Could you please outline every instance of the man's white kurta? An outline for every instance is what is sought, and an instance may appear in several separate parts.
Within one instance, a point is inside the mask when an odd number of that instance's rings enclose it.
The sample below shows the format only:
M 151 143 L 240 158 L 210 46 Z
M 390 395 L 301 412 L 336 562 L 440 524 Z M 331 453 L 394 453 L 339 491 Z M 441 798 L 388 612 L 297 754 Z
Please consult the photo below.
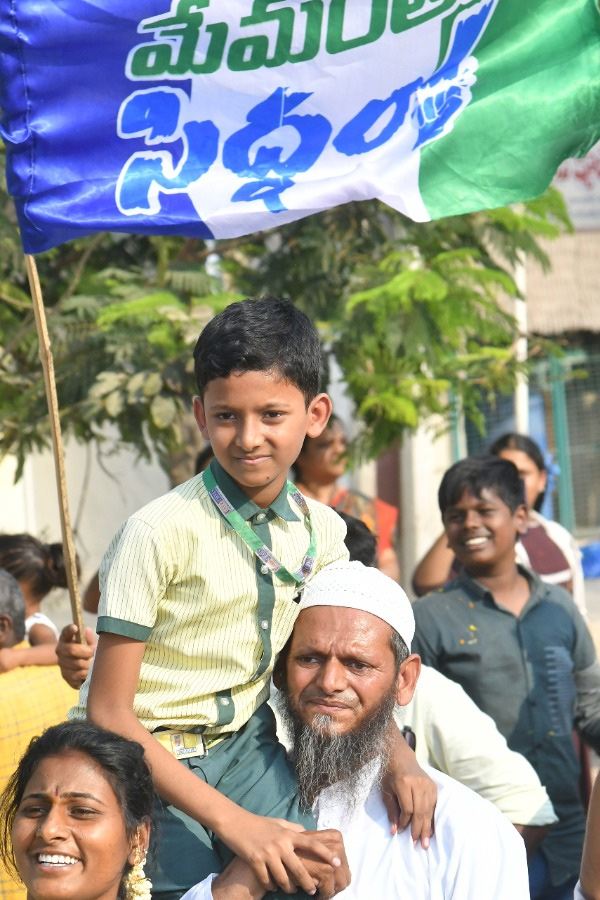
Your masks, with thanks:
M 373 785 L 375 765 L 354 789 L 359 794 L 353 814 L 349 815 L 345 797 L 333 789 L 323 790 L 313 808 L 319 828 L 336 828 L 342 833 L 352 876 L 352 885 L 336 896 L 345 900 L 481 900 L 530 900 L 524 843 L 517 831 L 493 805 L 456 781 L 429 767 L 425 769 L 438 787 L 438 797 L 435 816 L 435 832 L 428 850 L 414 845 L 408 828 L 396 836 L 390 835 L 387 815 L 378 787 Z M 185 894 L 183 900 L 211 900 L 211 876 Z

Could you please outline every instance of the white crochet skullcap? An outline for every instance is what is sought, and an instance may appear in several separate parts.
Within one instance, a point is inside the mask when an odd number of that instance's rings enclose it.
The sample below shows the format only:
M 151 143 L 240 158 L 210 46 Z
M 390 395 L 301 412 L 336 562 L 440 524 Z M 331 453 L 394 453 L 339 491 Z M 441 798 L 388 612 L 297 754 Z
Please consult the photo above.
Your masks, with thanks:
M 415 622 L 411 604 L 405 592 L 396 582 L 375 568 L 366 566 L 357 561 L 333 563 L 319 571 L 306 585 L 300 604 L 301 610 L 316 606 L 346 607 L 373 614 L 387 623 L 398 632 L 409 650 L 415 630 Z

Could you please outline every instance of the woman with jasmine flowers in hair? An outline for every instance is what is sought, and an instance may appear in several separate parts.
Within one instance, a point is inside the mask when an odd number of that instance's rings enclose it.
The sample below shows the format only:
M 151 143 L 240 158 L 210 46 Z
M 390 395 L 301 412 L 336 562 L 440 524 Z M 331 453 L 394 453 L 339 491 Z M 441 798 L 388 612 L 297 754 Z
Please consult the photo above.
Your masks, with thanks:
M 47 729 L 42 735 L 32 740 L 0 799 L 0 862 L 25 885 L 28 900 L 150 900 L 151 885 L 143 870 L 149 844 L 154 800 L 153 782 L 140 744 L 84 722 L 66 722 Z

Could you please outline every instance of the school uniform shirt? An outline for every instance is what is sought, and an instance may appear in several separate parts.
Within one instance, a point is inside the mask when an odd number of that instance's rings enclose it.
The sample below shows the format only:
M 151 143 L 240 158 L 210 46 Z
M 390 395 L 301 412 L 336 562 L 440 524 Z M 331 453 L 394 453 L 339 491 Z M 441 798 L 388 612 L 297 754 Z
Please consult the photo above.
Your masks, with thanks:
M 530 596 L 519 617 L 497 603 L 489 591 L 465 573 L 440 590 L 414 602 L 416 629 L 413 650 L 422 656 L 423 661 L 459 683 L 484 713 L 490 715 L 512 749 L 528 758 L 549 795 L 559 820 L 540 846 L 548 863 L 552 884 L 560 884 L 578 873 L 586 821 L 578 791 L 579 763 L 572 736 L 574 726 L 595 749 L 600 749 L 600 673 L 592 638 L 570 595 L 561 588 L 543 583 L 536 575 L 519 566 L 519 571 L 529 582 Z
M 345 797 L 333 787 L 322 791 L 313 807 L 319 829 L 335 828 L 341 831 L 352 878 L 351 885 L 336 896 L 345 900 L 365 900 L 369 898 L 398 900 L 529 900 L 529 886 L 524 842 L 518 832 L 494 806 L 452 779 L 429 767 L 424 769 L 436 784 L 438 793 L 435 814 L 435 830 L 428 850 L 424 850 L 419 842 L 414 846 L 409 827 L 392 837 L 377 777 L 379 765 L 377 761 L 364 768 L 352 785 L 356 796 L 354 809 L 350 811 Z M 182 900 L 212 900 L 211 884 L 216 875 L 212 875 L 183 895 Z
M 267 697 L 269 679 L 275 659 L 291 633 L 298 612 L 299 586 L 281 581 L 257 557 L 217 509 L 200 474 L 142 508 L 127 521 L 114 538 L 99 569 L 101 594 L 97 630 L 146 642 L 133 709 L 141 723 L 152 732 L 162 727 L 184 730 L 203 728 L 208 736 L 236 732 Z M 215 459 L 210 466 L 220 489 L 256 534 L 291 573 L 300 567 L 310 544 L 309 524 L 285 487 L 267 509 L 261 509 L 241 491 Z M 327 564 L 349 558 L 344 542 L 345 524 L 332 509 L 307 498 L 317 548 L 313 575 Z M 93 665 L 70 717 L 84 719 Z

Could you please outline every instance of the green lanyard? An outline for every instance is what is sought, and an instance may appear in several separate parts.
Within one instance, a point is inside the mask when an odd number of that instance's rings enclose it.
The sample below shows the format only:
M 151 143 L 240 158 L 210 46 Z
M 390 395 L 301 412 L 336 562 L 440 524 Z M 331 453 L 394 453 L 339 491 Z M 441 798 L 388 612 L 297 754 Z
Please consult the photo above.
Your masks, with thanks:
M 302 563 L 297 571 L 290 573 L 284 566 L 265 545 L 232 505 L 218 486 L 209 466 L 202 474 L 203 480 L 211 498 L 221 514 L 249 548 L 268 569 L 282 581 L 288 583 L 303 584 L 313 571 L 316 553 L 316 542 L 309 509 L 305 499 L 297 487 L 288 480 L 286 484 L 287 491 L 305 516 L 310 537 L 309 547 Z

